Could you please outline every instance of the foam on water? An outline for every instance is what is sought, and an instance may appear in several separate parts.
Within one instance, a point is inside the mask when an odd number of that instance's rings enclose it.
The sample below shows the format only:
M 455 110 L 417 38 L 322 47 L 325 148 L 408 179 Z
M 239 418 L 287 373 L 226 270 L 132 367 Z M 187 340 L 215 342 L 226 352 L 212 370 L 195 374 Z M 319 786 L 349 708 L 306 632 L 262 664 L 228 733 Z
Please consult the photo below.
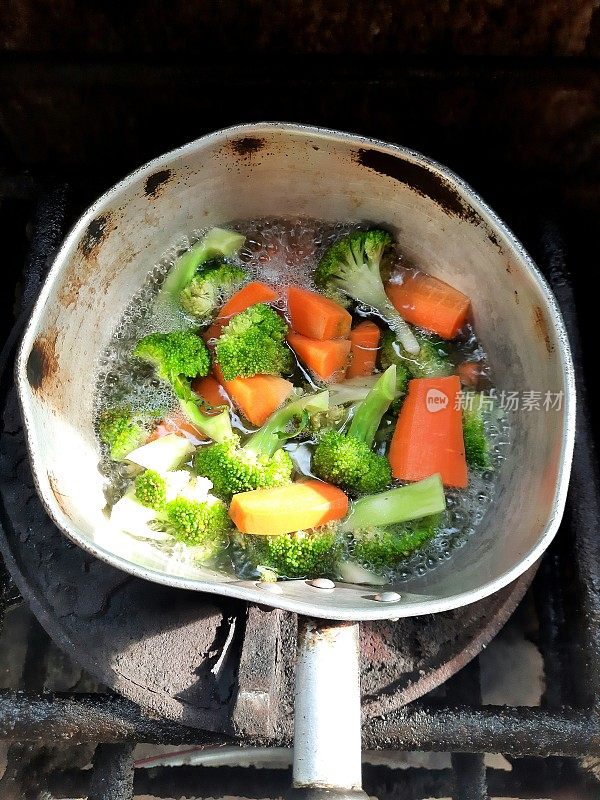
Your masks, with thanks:
M 156 331 L 168 331 L 197 326 L 199 322 L 174 305 L 154 302 L 167 273 L 179 255 L 195 243 L 206 231 L 197 228 L 188 236 L 183 236 L 148 273 L 146 280 L 129 304 L 97 366 L 95 383 L 96 410 L 129 404 L 135 412 L 172 408 L 177 402 L 169 387 L 154 377 L 152 369 L 129 356 L 135 343 L 146 334 Z M 296 285 L 314 290 L 313 274 L 315 266 L 323 252 L 333 241 L 356 227 L 344 223 L 330 224 L 308 219 L 285 220 L 264 218 L 223 225 L 245 233 L 247 241 L 238 256 L 251 277 L 276 286 Z M 484 473 L 471 473 L 467 490 L 447 492 L 448 508 L 444 515 L 442 530 L 430 544 L 407 560 L 388 576 L 395 583 L 424 573 L 450 558 L 453 550 L 464 545 L 474 532 L 494 497 L 497 471 L 506 457 L 510 441 L 510 421 L 508 417 L 494 418 L 488 414 L 485 427 L 492 443 L 492 469 Z M 107 478 L 107 500 L 110 505 L 123 494 L 131 478 L 131 469 L 126 465 L 113 463 L 105 453 L 99 468 Z M 465 360 L 484 362 L 486 357 L 471 326 L 453 348 L 451 355 L 455 363 Z M 310 474 L 310 444 L 287 446 L 300 474 Z M 308 372 L 298 363 L 295 382 L 318 388 Z M 233 414 L 232 424 L 242 436 L 249 429 Z M 174 549 L 173 557 L 182 558 L 182 544 Z M 399 256 L 392 269 L 407 266 Z M 237 568 L 245 575 L 248 566 L 237 563 Z M 368 315 L 368 309 L 358 308 L 357 316 Z M 382 448 L 391 433 L 391 427 L 380 444 Z M 164 548 L 170 546 L 163 543 L 152 545 Z

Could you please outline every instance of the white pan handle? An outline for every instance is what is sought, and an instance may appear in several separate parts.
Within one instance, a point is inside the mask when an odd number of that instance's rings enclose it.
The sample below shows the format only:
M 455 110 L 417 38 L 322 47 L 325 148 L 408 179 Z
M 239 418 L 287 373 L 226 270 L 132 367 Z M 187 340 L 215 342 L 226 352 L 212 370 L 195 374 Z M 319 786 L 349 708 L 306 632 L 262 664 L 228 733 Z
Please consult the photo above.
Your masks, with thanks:
M 296 673 L 294 737 L 293 782 L 290 798 L 352 798 L 364 800 L 368 797 L 362 790 L 361 769 L 361 726 L 359 640 L 359 624 L 319 620 L 299 616 Z

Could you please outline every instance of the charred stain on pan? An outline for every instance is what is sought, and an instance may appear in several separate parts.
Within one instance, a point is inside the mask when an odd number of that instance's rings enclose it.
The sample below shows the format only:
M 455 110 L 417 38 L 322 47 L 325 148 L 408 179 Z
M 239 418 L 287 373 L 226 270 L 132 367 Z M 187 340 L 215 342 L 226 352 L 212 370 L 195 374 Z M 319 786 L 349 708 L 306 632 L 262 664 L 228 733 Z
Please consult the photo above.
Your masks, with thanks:
M 34 343 L 31 350 L 27 361 L 26 370 L 28 381 L 33 390 L 39 391 L 58 369 L 58 359 L 56 353 L 56 345 L 57 333 L 52 333 L 39 336 Z
M 534 328 L 539 337 L 542 338 L 545 343 L 548 353 L 553 353 L 555 348 L 551 340 L 549 331 L 543 309 L 536 304 L 533 308 L 533 312 Z
M 447 214 L 459 217 L 473 223 L 481 223 L 480 218 L 449 183 L 431 170 L 417 163 L 411 162 L 392 154 L 365 148 L 359 148 L 353 155 L 354 161 L 380 174 L 391 178 L 409 186 L 421 195 L 429 198 L 441 207 Z
M 164 169 L 166 170 L 161 170 L 154 173 L 147 178 L 144 185 L 144 192 L 147 197 L 155 197 L 161 194 L 166 184 L 170 181 L 172 174 L 171 169 Z
M 109 213 L 100 215 L 90 222 L 83 236 L 79 246 L 81 251 L 85 257 L 90 257 L 106 237 L 112 228 L 111 223 L 111 217 Z
M 244 137 L 230 142 L 229 146 L 236 155 L 242 157 L 249 157 L 259 152 L 267 145 L 264 139 L 256 137 Z

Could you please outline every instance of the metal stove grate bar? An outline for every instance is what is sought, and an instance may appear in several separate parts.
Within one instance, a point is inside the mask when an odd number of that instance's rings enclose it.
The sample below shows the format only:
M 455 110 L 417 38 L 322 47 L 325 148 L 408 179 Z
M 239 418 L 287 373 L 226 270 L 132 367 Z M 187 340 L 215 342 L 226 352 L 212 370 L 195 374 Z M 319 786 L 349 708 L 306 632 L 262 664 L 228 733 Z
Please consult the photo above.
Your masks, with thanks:
M 543 708 L 482 707 L 476 663 L 460 673 L 450 686 L 453 703 L 421 702 L 366 722 L 363 733 L 366 746 L 384 741 L 390 749 L 452 751 L 452 770 L 391 769 L 366 765 L 365 790 L 383 799 L 400 793 L 413 798 L 449 796 L 469 800 L 488 796 L 557 797 L 567 789 L 581 797 L 593 796 L 592 780 L 566 757 L 600 756 L 600 560 L 597 526 L 600 515 L 600 493 L 582 377 L 582 364 L 574 299 L 565 263 L 565 253 L 558 231 L 547 224 L 538 237 L 542 246 L 546 272 L 561 306 L 570 333 L 579 381 L 578 435 L 568 513 L 562 536 L 548 554 L 535 584 L 540 623 L 540 644 L 548 681 Z M 286 770 L 261 770 L 259 778 L 253 781 L 251 769 L 179 767 L 174 781 L 173 769 L 138 770 L 133 776 L 131 757 L 132 742 L 215 744 L 225 741 L 224 737 L 184 727 L 144 714 L 135 704 L 114 695 L 41 694 L 0 692 L 0 739 L 41 744 L 53 742 L 99 742 L 92 770 L 55 771 L 46 776 L 48 788 L 55 797 L 129 798 L 134 793 L 147 792 L 159 797 L 183 794 L 210 796 L 241 794 L 247 797 L 278 797 L 290 781 Z M 26 270 L 25 308 L 19 320 L 21 324 L 65 225 L 65 187 L 55 186 L 39 195 L 31 250 Z M 570 657 L 580 649 L 585 654 L 575 672 L 584 677 L 574 685 L 573 668 L 561 651 L 564 643 L 573 639 L 567 623 L 580 617 L 583 621 Z M 514 763 L 512 774 L 485 768 L 481 753 L 498 752 L 521 759 Z M 0 618 L 16 597 L 3 568 L 0 574 Z M 568 597 L 561 580 L 569 561 L 576 563 L 577 591 Z M 1 356 L 8 361 L 21 327 L 18 323 Z M 535 761 L 535 768 L 524 769 L 533 755 L 546 757 Z

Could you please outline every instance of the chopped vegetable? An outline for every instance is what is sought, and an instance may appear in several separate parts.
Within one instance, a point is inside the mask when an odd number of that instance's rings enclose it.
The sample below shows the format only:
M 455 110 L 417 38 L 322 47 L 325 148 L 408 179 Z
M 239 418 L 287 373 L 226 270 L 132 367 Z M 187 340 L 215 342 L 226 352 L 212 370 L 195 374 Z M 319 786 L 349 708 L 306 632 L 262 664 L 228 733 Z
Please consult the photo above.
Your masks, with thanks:
M 462 414 L 465 455 L 468 467 L 473 470 L 482 470 L 489 469 L 491 465 L 490 443 L 486 433 L 483 413 L 486 401 L 483 393 L 469 393 L 464 399 Z
M 102 442 L 107 445 L 110 457 L 113 461 L 122 461 L 133 450 L 140 446 L 147 436 L 146 432 L 132 413 L 131 408 L 126 407 L 105 410 L 99 417 L 98 428 L 99 436 Z
M 288 289 L 287 302 L 292 331 L 313 339 L 322 340 L 341 338 L 347 338 L 350 333 L 352 318 L 348 311 L 334 301 L 319 294 L 293 286 Z
M 461 411 L 457 402 L 460 385 L 458 375 L 449 377 L 412 379 L 408 385 L 408 394 L 400 412 L 390 447 L 389 458 L 394 477 L 402 480 L 415 481 L 437 472 L 441 474 L 444 485 L 459 488 L 467 487 L 468 479 L 463 440 Z
M 192 331 L 174 331 L 167 333 L 152 333 L 142 338 L 136 345 L 132 353 L 133 356 L 153 365 L 158 376 L 174 386 L 177 382 L 180 376 L 191 378 L 207 375 L 210 369 L 210 356 L 203 340 Z
M 445 496 L 440 474 L 434 474 L 418 482 L 362 498 L 354 502 L 351 513 L 341 526 L 345 532 L 352 532 L 375 527 L 393 525 L 440 513 L 445 509 Z
M 367 568 L 353 560 L 342 560 L 337 565 L 336 570 L 339 574 L 344 582 L 362 585 L 370 585 L 374 586 L 381 585 L 385 585 L 387 582 L 386 578 Z
M 207 437 L 191 423 L 179 407 L 170 411 L 153 430 L 147 441 L 150 442 L 167 435 L 175 433 L 185 437 L 195 446 L 206 440 Z
M 380 361 L 382 368 L 386 368 L 391 364 L 396 364 L 400 374 L 399 383 L 403 383 L 403 392 L 409 377 L 419 378 L 448 376 L 453 373 L 454 369 L 442 344 L 422 334 L 415 334 L 421 348 L 417 355 L 409 354 L 396 339 L 393 332 L 389 331 L 383 334 L 380 355 Z
M 437 278 L 422 272 L 417 272 L 412 275 L 405 275 L 403 282 L 391 282 L 386 285 L 387 295 L 399 313 L 409 322 L 437 334 L 446 339 L 455 338 L 465 321 L 471 303 L 467 296 Z
M 167 494 L 166 483 L 164 478 L 155 470 L 147 469 L 136 477 L 134 482 L 136 499 L 146 507 L 159 511 L 165 506 Z
M 281 577 L 291 579 L 309 577 L 335 575 L 337 562 L 343 551 L 343 541 L 337 532 L 335 525 L 325 525 L 312 530 L 304 530 L 272 536 L 241 536 L 242 543 L 247 549 L 251 559 L 255 564 L 272 569 Z
M 144 505 L 135 498 L 135 485 L 131 484 L 127 491 L 111 508 L 110 519 L 116 528 L 139 538 L 158 540 L 167 540 L 170 536 L 163 531 L 157 530 L 156 524 L 157 514 L 155 510 Z
M 325 433 L 320 439 L 313 454 L 312 469 L 317 476 L 350 492 L 358 494 L 366 494 L 381 491 L 391 482 L 391 468 L 385 456 L 374 453 L 371 448 L 382 418 L 388 409 L 395 396 L 395 366 L 391 366 L 378 380 L 367 396 L 356 409 L 346 434 L 332 430 Z
M 440 514 L 434 514 L 417 520 L 387 527 L 370 527 L 354 532 L 355 540 L 353 554 L 358 561 L 375 570 L 384 570 L 396 567 L 400 562 L 433 539 L 438 531 L 440 522 Z
M 181 306 L 190 314 L 201 319 L 206 319 L 213 315 L 222 305 L 229 298 L 238 290 L 246 277 L 245 271 L 236 265 L 220 260 L 215 260 L 207 263 L 200 268 L 190 282 L 180 293 L 179 298 Z
M 191 385 L 192 391 L 200 397 L 201 397 L 205 404 L 211 408 L 217 408 L 230 405 L 230 401 L 224 388 L 213 376 L 207 376 L 202 378 L 198 378 L 193 381 Z
M 245 310 L 251 306 L 260 303 L 268 304 L 277 300 L 279 296 L 277 292 L 267 285 L 261 282 L 256 281 L 248 284 L 241 289 L 228 300 L 220 310 L 217 317 L 211 326 L 204 332 L 203 337 L 207 342 L 218 338 L 224 326 L 231 317 Z
M 202 560 L 207 560 L 218 554 L 223 545 L 224 533 L 230 524 L 225 503 L 215 498 L 210 498 L 204 501 L 198 501 L 179 496 L 165 505 L 165 530 L 177 540 L 193 546 L 202 546 L 206 549 Z
M 288 328 L 285 322 L 276 311 L 265 304 L 257 304 L 234 316 L 223 330 L 215 346 L 216 360 L 225 380 L 232 380 L 238 377 L 250 377 L 257 374 L 279 375 L 291 372 L 293 360 L 289 349 L 286 345 L 285 339 Z
M 312 410 L 325 410 L 328 406 L 328 393 L 324 392 L 317 395 L 307 395 L 289 403 L 274 414 L 262 428 L 252 435 L 243 447 L 239 447 L 239 438 L 234 436 L 224 442 L 197 449 L 194 461 L 194 468 L 197 473 L 211 480 L 216 494 L 228 498 L 233 494 L 263 487 L 279 486 L 290 482 L 293 465 L 290 457 L 286 452 L 281 450 L 287 439 L 292 437 L 302 428 L 297 426 L 290 431 L 288 427 L 298 420 L 302 424 L 302 418 Z
M 393 243 L 392 237 L 386 231 L 374 229 L 366 232 L 356 231 L 335 242 L 325 253 L 321 259 L 315 273 L 315 282 L 320 289 L 334 288 L 342 291 L 356 300 L 369 306 L 378 312 L 393 330 L 407 351 L 411 353 L 418 353 L 419 345 L 410 327 L 399 312 L 394 307 L 386 295 L 380 270 L 383 256 Z
M 322 341 L 314 339 L 295 333 L 290 332 L 287 338 L 288 342 L 298 357 L 315 376 L 322 381 L 331 382 L 343 379 L 347 366 L 351 345 L 348 340 L 336 339 Z
M 348 378 L 341 382 L 329 386 L 330 400 L 330 405 L 342 405 L 360 402 L 364 399 L 380 377 L 379 375 L 371 375 L 371 376 Z
M 167 275 L 159 296 L 160 301 L 168 298 L 179 297 L 180 293 L 187 287 L 194 277 L 199 266 L 212 259 L 231 256 L 244 245 L 245 236 L 237 232 L 218 228 L 212 228 L 194 245 L 179 257 Z
M 480 361 L 464 361 L 457 365 L 457 371 L 463 385 L 476 390 L 482 376 L 484 367 Z
M 175 331 L 168 333 L 153 333 L 141 339 L 134 348 L 132 355 L 153 365 L 157 376 L 169 383 L 178 399 L 182 412 L 195 428 L 215 441 L 220 441 L 231 435 L 231 424 L 228 411 L 213 415 L 203 414 L 198 407 L 198 399 L 191 390 L 190 378 L 206 376 L 210 368 L 210 358 L 207 347 L 201 338 L 191 331 Z
M 374 371 L 381 334 L 379 327 L 374 323 L 370 321 L 363 321 L 356 326 L 350 333 L 351 351 L 351 360 L 345 376 L 349 378 L 371 375 Z
M 308 480 L 274 488 L 257 490 L 234 495 L 231 504 L 229 514 L 239 532 L 265 536 L 276 536 L 310 528 L 316 528 L 329 522 L 341 519 L 346 516 L 348 508 L 348 498 L 339 488 L 317 480 Z
M 162 474 L 178 467 L 192 456 L 195 448 L 185 437 L 172 433 L 150 442 L 134 450 L 127 455 L 127 460 L 139 466 Z
M 226 382 L 217 366 L 215 373 L 219 376 L 225 390 L 242 415 L 254 425 L 260 426 L 289 398 L 294 389 L 293 383 L 279 376 L 267 375 L 256 375 L 246 378 L 236 378 Z

